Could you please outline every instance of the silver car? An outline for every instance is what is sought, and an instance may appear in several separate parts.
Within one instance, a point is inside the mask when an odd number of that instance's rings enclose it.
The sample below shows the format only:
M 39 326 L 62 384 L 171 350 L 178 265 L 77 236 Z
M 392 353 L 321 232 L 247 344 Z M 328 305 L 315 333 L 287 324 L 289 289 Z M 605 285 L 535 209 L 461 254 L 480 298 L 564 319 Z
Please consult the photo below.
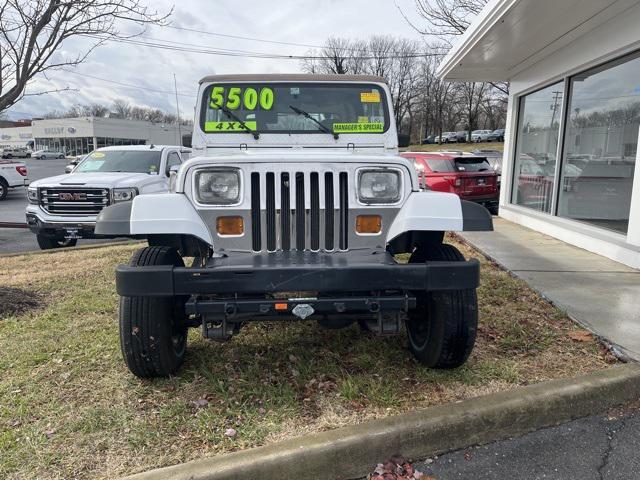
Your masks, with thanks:
M 38 150 L 34 152 L 33 151 L 32 158 L 39 159 L 63 159 L 65 158 L 65 154 L 61 152 L 56 151 L 44 150 Z

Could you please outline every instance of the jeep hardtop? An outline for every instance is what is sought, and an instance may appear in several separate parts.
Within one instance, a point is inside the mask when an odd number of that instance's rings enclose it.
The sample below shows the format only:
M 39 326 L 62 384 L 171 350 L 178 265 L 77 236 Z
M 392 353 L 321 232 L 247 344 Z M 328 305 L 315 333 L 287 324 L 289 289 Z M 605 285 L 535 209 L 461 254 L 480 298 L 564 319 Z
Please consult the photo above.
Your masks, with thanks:
M 149 246 L 135 252 L 129 264 L 116 267 L 116 288 L 120 298 L 119 322 L 123 357 L 132 373 L 142 378 L 175 374 L 185 358 L 188 327 L 200 327 L 205 338 L 227 341 L 247 322 L 261 320 L 312 320 L 327 328 L 342 328 L 357 322 L 363 329 L 381 333 L 398 333 L 405 324 L 411 351 L 419 362 L 434 368 L 455 368 L 466 361 L 474 345 L 478 316 L 476 290 L 479 283 L 479 261 L 466 260 L 456 248 L 442 242 L 446 231 L 492 230 L 491 214 L 482 206 L 460 200 L 458 195 L 422 190 L 412 162 L 398 155 L 398 139 L 389 88 L 383 78 L 370 76 L 324 75 L 219 75 L 201 79 L 192 139 L 193 157 L 179 167 L 169 193 L 144 195 L 103 209 L 97 220 L 96 233 L 148 238 Z

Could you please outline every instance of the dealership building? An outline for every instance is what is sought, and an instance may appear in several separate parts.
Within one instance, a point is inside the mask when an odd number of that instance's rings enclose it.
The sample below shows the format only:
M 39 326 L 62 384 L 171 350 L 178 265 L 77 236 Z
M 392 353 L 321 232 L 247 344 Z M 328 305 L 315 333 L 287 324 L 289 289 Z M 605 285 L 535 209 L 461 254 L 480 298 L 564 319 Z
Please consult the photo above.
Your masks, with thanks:
M 510 82 L 507 127 L 502 173 L 500 217 L 635 268 L 640 268 L 640 164 L 637 159 L 640 124 L 640 2 L 636 0 L 491 0 L 439 66 L 439 76 L 450 81 Z
M 181 145 L 181 134 L 191 133 L 193 127 L 186 125 L 165 124 L 142 121 L 108 118 L 88 117 L 33 120 L 30 126 L 21 126 L 0 128 L 0 147 L 28 147 L 34 150 L 44 149 L 62 152 L 69 156 L 82 155 L 101 147 L 119 145 L 141 145 L 148 144 L 171 145 Z

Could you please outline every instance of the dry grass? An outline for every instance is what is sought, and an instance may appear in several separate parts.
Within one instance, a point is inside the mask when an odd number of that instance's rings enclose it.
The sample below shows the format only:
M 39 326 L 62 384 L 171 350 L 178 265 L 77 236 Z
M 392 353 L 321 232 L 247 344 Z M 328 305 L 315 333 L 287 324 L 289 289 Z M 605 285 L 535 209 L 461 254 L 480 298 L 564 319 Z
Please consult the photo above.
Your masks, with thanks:
M 504 143 L 500 142 L 488 142 L 484 143 L 457 143 L 438 145 L 439 144 L 421 145 L 413 145 L 403 150 L 415 152 L 421 151 L 426 152 L 449 151 L 462 151 L 469 152 L 480 149 L 485 149 L 503 151 Z
M 75 252 L 0 258 L 0 284 L 38 293 L 45 306 L 25 314 L 0 318 L 0 479 L 107 478 L 253 446 L 362 421 L 508 389 L 553 378 L 567 377 L 606 368 L 610 360 L 595 341 L 575 342 L 567 334 L 578 327 L 522 283 L 482 259 L 482 285 L 479 292 L 481 314 L 478 344 L 468 364 L 454 371 L 434 371 L 417 366 L 405 348 L 403 336 L 382 338 L 360 333 L 356 327 L 338 331 L 326 331 L 311 323 L 256 324 L 248 327 L 227 344 L 207 343 L 196 330 L 191 333 L 188 358 L 179 378 L 151 381 L 139 381 L 126 370 L 119 349 L 113 273 L 115 264 L 126 262 L 136 247 L 130 245 Z M 227 428 L 238 430 L 234 439 L 224 435 Z M 480 256 L 463 245 L 466 256 Z

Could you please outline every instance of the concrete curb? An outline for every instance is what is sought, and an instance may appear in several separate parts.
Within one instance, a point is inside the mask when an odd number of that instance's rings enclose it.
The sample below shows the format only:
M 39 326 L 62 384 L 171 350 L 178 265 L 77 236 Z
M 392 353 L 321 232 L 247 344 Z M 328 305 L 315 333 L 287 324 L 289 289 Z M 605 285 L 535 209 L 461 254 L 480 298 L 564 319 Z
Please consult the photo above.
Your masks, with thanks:
M 451 404 L 444 405 L 299 438 L 249 450 L 200 460 L 130 476 L 127 480 L 227 480 L 239 478 L 269 480 L 288 478 L 323 479 L 343 479 L 364 477 L 378 463 L 396 452 L 415 460 L 474 445 L 487 443 L 602 412 L 609 408 L 640 397 L 640 365 L 628 364 L 572 379 L 556 380 Z
M 0 254 L 0 258 L 5 258 L 21 256 L 44 255 L 66 252 L 71 252 L 81 250 L 89 250 L 107 247 L 131 245 L 144 242 L 140 240 L 119 240 L 121 241 L 116 241 L 96 244 L 84 245 L 72 247 L 52 249 L 50 250 L 39 250 L 31 251 Z
M 0 228 L 17 229 L 25 229 L 29 228 L 27 223 L 19 222 L 0 222 Z

